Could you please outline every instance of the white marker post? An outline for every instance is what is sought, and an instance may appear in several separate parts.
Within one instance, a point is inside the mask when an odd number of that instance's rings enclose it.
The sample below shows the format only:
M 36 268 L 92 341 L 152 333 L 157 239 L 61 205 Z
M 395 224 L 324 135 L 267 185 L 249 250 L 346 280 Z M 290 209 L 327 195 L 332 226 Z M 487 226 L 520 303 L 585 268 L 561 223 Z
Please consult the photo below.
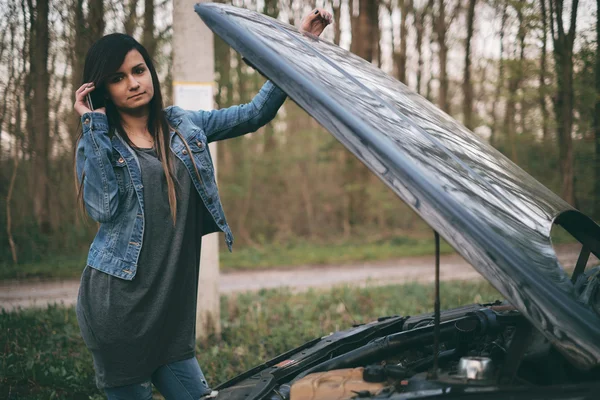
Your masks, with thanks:
M 173 84 L 174 104 L 188 110 L 213 110 L 214 52 L 213 34 L 194 11 L 194 4 L 205 2 L 207 0 L 174 0 L 173 5 Z M 219 262 L 219 233 L 214 233 L 204 237 L 202 242 L 196 325 L 196 338 L 203 339 L 210 333 L 220 334 Z M 209 147 L 215 168 L 215 175 L 217 170 L 217 150 L 216 143 L 211 143 Z

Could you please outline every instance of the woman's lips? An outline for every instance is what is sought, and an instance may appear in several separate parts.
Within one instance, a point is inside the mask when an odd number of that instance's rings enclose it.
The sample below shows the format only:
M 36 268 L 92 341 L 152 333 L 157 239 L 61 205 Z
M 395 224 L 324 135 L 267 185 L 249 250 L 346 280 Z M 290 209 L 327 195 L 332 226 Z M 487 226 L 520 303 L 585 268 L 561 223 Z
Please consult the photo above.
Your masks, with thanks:
M 146 93 L 147 92 L 143 92 L 141 93 L 130 97 L 130 99 L 134 99 L 137 98 Z

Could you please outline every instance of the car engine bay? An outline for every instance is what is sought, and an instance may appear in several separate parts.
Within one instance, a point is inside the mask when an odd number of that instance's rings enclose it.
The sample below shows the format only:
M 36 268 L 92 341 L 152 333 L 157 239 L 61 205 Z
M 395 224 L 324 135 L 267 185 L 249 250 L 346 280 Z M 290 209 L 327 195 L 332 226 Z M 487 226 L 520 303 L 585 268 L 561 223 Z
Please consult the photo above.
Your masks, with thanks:
M 236 399 L 301 400 L 364 398 L 383 399 L 425 398 L 443 395 L 448 398 L 460 398 L 479 394 L 488 398 L 494 394 L 518 399 L 547 398 L 585 398 L 600 389 L 600 371 L 596 368 L 589 371 L 581 371 L 574 367 L 510 304 L 503 302 L 475 304 L 441 312 L 439 327 L 439 351 L 435 358 L 434 345 L 435 334 L 434 313 L 411 317 L 396 317 L 382 318 L 370 324 L 355 326 L 351 331 L 337 332 L 282 356 L 263 365 L 263 371 L 251 371 L 241 380 L 227 382 L 219 387 L 219 398 Z

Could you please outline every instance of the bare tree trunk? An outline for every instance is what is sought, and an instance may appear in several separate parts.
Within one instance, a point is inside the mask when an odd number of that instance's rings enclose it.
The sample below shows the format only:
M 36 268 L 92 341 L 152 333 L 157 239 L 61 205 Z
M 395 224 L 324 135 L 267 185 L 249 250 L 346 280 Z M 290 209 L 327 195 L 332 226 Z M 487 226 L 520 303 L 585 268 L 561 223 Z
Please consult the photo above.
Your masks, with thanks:
M 370 1 L 369 13 L 369 17 L 371 28 L 371 39 L 373 47 L 371 59 L 374 63 L 376 60 L 376 64 L 380 69 L 381 65 L 381 55 L 380 36 L 379 19 L 379 15 L 380 1 Z
M 519 38 L 519 45 L 520 51 L 518 69 L 517 67 L 518 83 L 518 90 L 521 90 L 525 75 L 524 71 L 525 57 L 525 43 L 527 32 L 527 23 L 523 14 L 523 6 L 518 7 L 519 30 L 518 34 Z M 524 95 L 520 94 L 519 99 L 520 109 L 521 135 L 526 131 L 525 123 L 528 105 Z
M 128 6 L 128 10 L 124 20 L 124 32 L 128 35 L 133 36 L 137 22 L 137 8 L 138 0 L 129 0 Z
M 438 54 L 439 64 L 439 83 L 438 104 L 441 109 L 446 112 L 449 112 L 448 91 L 447 59 L 448 49 L 446 38 L 446 21 L 445 4 L 444 0 L 439 0 L 439 13 L 437 16 L 435 25 L 437 40 L 439 48 Z
M 465 44 L 465 65 L 463 83 L 464 100 L 463 105 L 464 123 L 467 128 L 472 129 L 474 128 L 473 115 L 473 91 L 471 79 L 471 41 L 473 34 L 473 28 L 475 16 L 475 12 L 476 0 L 469 0 L 467 18 L 467 34 Z
M 411 7 L 410 0 L 399 0 L 400 2 L 401 21 L 400 28 L 400 48 L 398 53 L 394 53 L 395 62 L 397 67 L 397 74 L 398 80 L 407 85 L 406 74 L 407 50 L 407 40 L 408 30 L 407 23 L 408 11 Z
M 10 20 L 9 29 L 4 30 L 2 39 L 3 51 L 4 49 L 4 35 L 8 32 L 10 32 L 10 43 L 8 59 L 8 80 L 2 91 L 3 93 L 3 97 L 0 112 L 0 132 L 2 132 L 5 121 L 10 121 L 10 118 L 6 118 L 9 101 L 9 96 L 15 92 L 12 90 L 13 86 L 19 87 L 21 85 L 18 81 L 15 86 L 13 84 L 15 77 L 15 61 L 14 57 L 15 53 L 15 49 L 16 23 L 12 17 Z M 1 152 L 2 147 L 0 145 L 0 159 L 1 161 L 2 150 Z
M 502 8 L 502 12 L 500 32 L 500 45 L 499 66 L 498 77 L 494 99 L 494 105 L 492 111 L 493 123 L 490 138 L 490 143 L 493 147 L 498 139 L 499 129 L 499 121 L 498 112 L 496 111 L 497 107 L 501 100 L 502 90 L 504 86 L 504 40 L 507 17 L 507 13 L 508 1 L 505 1 Z
M 248 174 L 247 190 L 242 200 L 241 208 L 239 211 L 239 221 L 238 228 L 240 233 L 240 237 L 247 243 L 256 248 L 260 248 L 261 246 L 253 240 L 248 229 L 247 222 L 252 202 L 253 195 L 254 191 L 254 173 Z
M 413 6 L 413 12 L 415 21 L 416 39 L 416 44 L 418 56 L 417 79 L 417 91 L 420 95 L 423 91 L 422 84 L 422 78 L 424 61 L 423 60 L 423 39 L 425 32 L 425 20 L 428 14 L 430 13 L 434 3 L 434 0 L 429 0 L 425 7 L 417 11 Z
M 15 65 L 15 57 L 23 57 L 23 54 L 16 55 L 16 47 L 15 43 L 16 29 L 18 22 L 17 18 L 11 16 L 8 29 L 3 33 L 10 32 L 10 44 L 8 56 L 8 79 L 4 91 L 2 110 L 0 116 L 0 133 L 3 129 L 5 121 L 9 122 L 7 132 L 14 138 L 13 159 L 13 169 L 10 180 L 6 200 L 6 231 L 12 259 L 14 264 L 18 264 L 18 256 L 17 249 L 12 232 L 12 212 L 11 205 L 18 168 L 19 162 L 19 139 L 21 135 L 21 97 L 20 93 L 21 81 L 23 77 L 23 71 L 16 71 L 19 64 Z M 11 116 L 7 118 L 7 111 L 9 100 L 9 95 L 13 97 Z M 11 11 L 16 11 L 16 3 L 11 3 Z M 1 42 L 4 46 L 4 35 Z M 14 120 L 10 117 L 14 116 Z
M 34 118 L 33 103 L 34 92 L 33 85 L 33 73 L 31 63 L 35 46 L 34 34 L 35 13 L 26 11 L 33 8 L 32 0 L 21 0 L 22 10 L 24 17 L 24 48 L 29 49 L 26 56 L 29 60 L 29 63 L 23 62 L 24 86 L 24 100 L 26 120 L 25 128 L 26 142 L 31 144 L 34 139 L 34 129 L 33 122 Z M 32 157 L 33 146 L 28 146 L 26 150 L 28 156 Z M 31 192 L 33 193 L 33 179 L 29 179 Z M 28 21 L 24 16 L 29 15 Z
M 438 105 L 445 113 L 450 113 L 450 104 L 448 96 L 449 84 L 447 71 L 448 45 L 446 38 L 446 35 L 449 27 L 460 11 L 460 2 L 457 2 L 448 21 L 447 18 L 445 0 L 439 0 L 439 7 L 438 14 L 434 16 L 434 27 L 439 48 L 438 52 L 439 68 L 439 82 L 440 84 L 438 96 Z
M 86 23 L 83 11 L 83 0 L 74 0 L 72 34 L 73 46 L 71 50 L 70 60 L 71 66 L 71 85 L 73 94 L 82 84 L 84 59 L 87 49 L 88 42 L 85 33 L 85 29 Z M 79 118 L 77 118 L 77 114 L 73 111 L 67 125 L 71 140 L 71 146 L 74 148 L 79 132 L 77 128 L 79 124 Z
M 13 237 L 12 230 L 12 214 L 11 205 L 17 173 L 19 164 L 18 147 L 19 140 L 15 138 L 15 145 L 13 157 L 13 170 L 10 181 L 6 201 L 6 223 L 7 225 L 6 230 L 10 248 L 11 252 L 12 259 L 14 264 L 18 264 L 18 257 L 17 248 Z M 20 125 L 19 119 L 17 119 L 17 123 Z M 19 103 L 19 108 L 20 106 L 20 100 Z
M 417 65 L 416 80 L 417 78 L 416 89 L 419 94 L 423 93 L 422 92 L 422 84 L 423 62 L 423 50 L 422 46 L 424 31 L 424 22 L 421 17 L 420 13 L 415 12 L 415 23 L 416 37 L 417 59 Z
M 220 147 L 228 146 L 231 157 L 231 161 L 223 165 L 220 173 L 224 176 L 231 176 L 236 170 L 245 171 L 249 169 L 246 152 L 247 148 L 245 144 L 248 138 L 241 137 L 223 142 Z M 248 100 L 248 83 L 249 79 L 244 72 L 244 63 L 240 54 L 235 52 L 235 55 L 237 64 L 235 70 L 237 81 L 234 89 L 238 96 L 237 100 L 232 97 L 231 100 L 240 104 L 245 104 Z M 241 196 L 236 196 L 232 210 L 232 221 L 235 221 L 235 226 L 242 228 L 243 221 L 244 197 L 249 194 L 245 193 Z M 241 188 L 244 189 L 247 184 L 249 188 L 249 178 L 244 181 L 240 181 Z
M 539 101 L 543 120 L 542 125 L 543 140 L 545 141 L 550 138 L 549 120 L 549 114 L 546 103 L 546 70 L 547 48 L 547 34 L 548 30 L 547 23 L 546 0 L 541 1 L 542 35 L 542 44 L 540 65 L 539 88 Z
M 369 172 L 367 168 L 354 157 L 346 156 L 346 162 L 343 175 L 344 188 L 353 188 L 347 193 L 348 199 L 348 223 L 350 227 L 357 225 L 366 220 L 367 192 L 364 184 L 357 188 L 351 184 L 357 181 L 362 182 L 367 182 L 369 178 Z M 373 16 L 379 8 L 379 0 L 367 1 L 362 0 L 359 4 L 359 13 L 357 17 L 352 17 L 352 36 L 351 51 L 361 57 L 368 61 L 372 61 L 375 56 L 375 47 L 373 41 Z M 354 6 L 354 0 L 350 3 Z
M 9 53 L 8 56 L 8 79 L 6 85 L 2 88 L 0 88 L 0 93 L 3 93 L 3 99 L 0 110 L 0 133 L 2 131 L 7 114 L 8 100 L 9 94 L 12 93 L 11 88 L 14 79 L 15 71 L 15 61 L 13 56 L 15 53 L 15 35 L 17 20 L 16 14 L 17 6 L 15 2 L 11 2 L 8 13 L 5 17 L 8 26 L 0 26 L 0 60 L 4 60 L 4 53 L 8 46 Z M 2 147 L 4 141 L 0 140 L 0 163 L 2 160 Z M 10 48 L 6 42 L 6 33 L 10 33 Z
M 341 9 L 341 0 L 340 0 L 333 10 L 334 14 L 333 16 L 334 18 L 334 44 L 338 45 L 339 47 L 340 43 L 341 31 L 340 25 Z
M 525 39 L 525 31 L 523 13 L 521 4 L 516 4 L 516 8 L 519 24 L 518 37 L 520 45 L 520 53 L 519 60 L 515 68 L 512 68 L 509 73 L 508 92 L 508 98 L 505 113 L 504 124 L 510 148 L 510 157 L 514 162 L 518 162 L 518 159 L 516 149 L 516 123 L 515 119 L 517 99 L 523 76 L 523 70 Z
M 373 32 L 376 29 L 373 25 L 373 21 L 377 19 L 374 15 L 377 15 L 377 11 L 379 7 L 379 0 L 373 0 L 369 1 L 359 1 L 359 13 L 357 17 L 352 17 L 352 38 L 351 51 L 368 61 L 373 61 L 376 56 L 376 49 L 372 39 L 374 35 Z M 359 0 L 353 0 L 352 3 L 353 3 Z
M 578 6 L 578 0 L 573 0 L 571 10 L 569 31 L 565 32 L 563 25 L 563 0 L 550 0 L 550 13 L 551 29 L 554 46 L 554 53 L 557 82 L 557 91 L 554 103 L 555 114 L 557 121 L 557 133 L 559 148 L 560 166 L 562 182 L 562 198 L 573 206 L 575 202 L 573 164 L 573 152 L 572 135 L 574 97 L 573 80 L 573 47 L 575 35 Z
M 105 29 L 103 0 L 89 0 L 89 9 L 87 19 L 85 17 L 83 8 L 84 0 L 74 0 L 73 21 L 73 45 L 70 60 L 72 68 L 71 77 L 72 93 L 83 84 L 83 71 L 85 56 L 91 44 L 102 36 Z M 79 124 L 79 119 L 74 111 L 70 114 L 74 117 L 69 120 L 68 127 L 73 147 L 79 134 L 77 128 Z
M 49 0 L 40 0 L 34 8 L 30 0 L 30 12 L 34 15 L 33 36 L 33 51 L 30 57 L 30 70 L 33 87 L 33 104 L 31 117 L 33 125 L 33 146 L 33 179 L 35 191 L 34 203 L 34 215 L 41 232 L 47 235 L 51 230 L 49 208 L 49 182 L 48 178 L 50 143 L 49 132 L 49 100 L 48 95 L 50 78 L 48 69 L 49 35 L 48 19 L 49 11 Z
M 264 142 L 264 149 L 265 155 L 276 151 L 276 147 L 275 134 L 273 122 L 269 122 L 264 128 L 265 130 L 263 138 Z M 278 19 L 279 13 L 278 0 L 265 0 L 263 13 L 273 18 Z
M 305 211 L 308 234 L 312 237 L 315 231 L 315 215 L 314 211 L 313 202 L 314 197 L 312 193 L 310 181 L 310 171 L 307 165 L 307 162 L 301 162 L 299 166 L 302 171 L 300 175 L 301 176 L 300 183 L 302 187 L 301 192 Z
M 88 47 L 95 41 L 103 36 L 105 28 L 105 19 L 104 0 L 89 0 L 88 24 L 89 28 Z
M 217 92 L 215 96 L 215 101 L 219 109 L 231 106 L 233 102 L 233 87 L 231 75 L 231 49 L 218 35 L 214 35 L 215 65 L 217 88 Z M 220 175 L 224 170 L 228 171 L 228 166 L 231 161 L 229 146 L 225 144 L 217 146 L 218 156 L 218 162 L 221 167 L 218 170 Z
M 434 44 L 435 40 L 433 31 L 430 37 L 429 50 L 429 61 L 430 59 L 429 66 L 429 79 L 427 80 L 425 96 L 431 103 L 433 99 L 432 94 L 432 82 L 434 78 L 433 73 L 434 48 Z
M 594 119 L 595 147 L 595 172 L 594 205 L 595 218 L 598 220 L 600 217 L 600 12 L 597 12 L 596 30 L 597 42 L 596 56 L 595 75 L 595 81 L 596 97 Z M 600 0 L 596 0 L 598 9 L 600 11 Z
M 154 59 L 156 48 L 156 39 L 154 35 L 155 26 L 154 19 L 155 9 L 154 4 L 154 0 L 144 0 L 144 25 L 142 43 L 148 52 L 151 58 Z

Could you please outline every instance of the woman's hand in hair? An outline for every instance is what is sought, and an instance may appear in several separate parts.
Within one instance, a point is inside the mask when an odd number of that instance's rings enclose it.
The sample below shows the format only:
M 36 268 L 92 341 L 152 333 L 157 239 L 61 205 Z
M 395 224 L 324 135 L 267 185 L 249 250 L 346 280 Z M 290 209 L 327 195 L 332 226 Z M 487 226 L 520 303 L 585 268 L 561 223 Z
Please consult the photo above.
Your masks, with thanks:
M 313 10 L 301 20 L 300 31 L 304 33 L 314 34 L 312 35 L 318 36 L 322 33 L 326 26 L 332 22 L 332 15 L 324 9 L 318 8 Z
M 105 114 L 105 109 L 104 107 L 93 110 L 89 108 L 86 98 L 87 95 L 92 92 L 95 88 L 94 83 L 86 83 L 81 86 L 76 92 L 76 96 L 74 106 L 75 111 L 81 116 L 86 113 L 91 112 L 99 112 Z

